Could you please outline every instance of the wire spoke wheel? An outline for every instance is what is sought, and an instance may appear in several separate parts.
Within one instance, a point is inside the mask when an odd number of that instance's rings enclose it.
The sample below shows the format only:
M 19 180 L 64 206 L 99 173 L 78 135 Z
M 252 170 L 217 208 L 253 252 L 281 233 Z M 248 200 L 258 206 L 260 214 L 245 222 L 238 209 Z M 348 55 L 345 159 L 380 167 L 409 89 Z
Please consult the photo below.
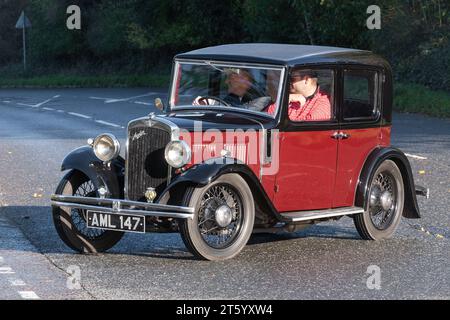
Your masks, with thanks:
M 71 215 L 73 224 L 80 233 L 87 238 L 93 240 L 100 237 L 104 234 L 106 230 L 93 228 L 88 228 L 87 223 L 87 210 L 79 209 L 71 209 L 72 213 Z M 93 183 L 89 180 L 81 184 L 74 193 L 74 196 L 85 197 L 98 197 L 97 191 Z
M 380 230 L 386 230 L 390 225 L 396 208 L 397 202 L 396 200 L 398 192 L 394 177 L 388 171 L 383 171 L 378 174 L 373 181 L 370 194 L 370 205 L 369 207 L 370 217 L 375 227 Z
M 183 204 L 196 209 L 193 219 L 179 219 L 179 226 L 182 239 L 189 251 L 199 258 L 213 261 L 230 259 L 240 253 L 247 243 L 252 233 L 255 217 L 255 207 L 253 195 L 247 182 L 237 173 L 228 173 L 222 175 L 213 182 L 205 186 L 188 189 L 184 196 Z
M 365 205 L 365 212 L 354 216 L 354 221 L 358 232 L 363 239 L 370 240 L 381 240 L 391 238 L 397 229 L 401 219 L 403 212 L 405 197 L 405 189 L 402 174 L 399 168 L 395 162 L 389 159 L 382 162 L 376 170 L 371 178 Z
M 123 236 L 123 232 L 113 231 L 102 229 L 87 228 L 87 210 L 77 209 L 62 206 L 62 207 L 52 206 L 53 221 L 57 232 L 63 242 L 73 250 L 84 253 L 95 253 L 104 252 L 114 246 Z M 98 197 L 98 192 L 93 182 L 84 174 L 76 170 L 72 170 L 63 177 L 54 194 L 82 197 Z
M 238 193 L 231 185 L 225 184 L 219 184 L 213 186 L 206 191 L 202 199 L 198 216 L 198 225 L 199 231 L 204 241 L 211 247 L 219 249 L 227 247 L 232 242 L 239 232 L 240 227 L 242 223 L 243 214 L 242 201 Z

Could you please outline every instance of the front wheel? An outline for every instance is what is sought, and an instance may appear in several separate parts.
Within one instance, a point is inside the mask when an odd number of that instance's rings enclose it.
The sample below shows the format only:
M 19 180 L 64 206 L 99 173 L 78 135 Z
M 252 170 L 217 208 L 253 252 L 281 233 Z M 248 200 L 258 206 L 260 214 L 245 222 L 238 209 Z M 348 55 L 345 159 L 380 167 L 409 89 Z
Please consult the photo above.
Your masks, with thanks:
M 404 202 L 404 186 L 401 172 L 395 163 L 390 160 L 386 160 L 378 167 L 371 181 L 366 207 L 367 209 L 364 213 L 356 215 L 354 218 L 355 225 L 360 236 L 366 240 L 380 240 L 392 237 L 400 222 L 403 210 Z
M 53 219 L 55 227 L 61 239 L 73 250 L 84 253 L 94 253 L 103 252 L 114 246 L 123 236 L 123 232 L 110 231 L 102 229 L 87 228 L 86 215 L 86 210 L 78 209 L 72 209 L 65 207 L 54 207 L 53 209 Z M 71 171 L 62 179 L 55 193 L 61 195 L 87 197 L 98 197 L 98 193 L 92 181 L 85 175 L 78 171 Z
M 237 174 L 225 174 L 212 183 L 204 187 L 191 190 L 186 194 L 184 203 L 195 208 L 194 219 L 180 220 L 180 232 L 183 240 L 188 249 L 197 257 L 208 260 L 222 260 L 229 259 L 240 253 L 247 243 L 251 235 L 253 228 L 255 216 L 255 209 L 253 197 L 250 189 L 245 180 Z

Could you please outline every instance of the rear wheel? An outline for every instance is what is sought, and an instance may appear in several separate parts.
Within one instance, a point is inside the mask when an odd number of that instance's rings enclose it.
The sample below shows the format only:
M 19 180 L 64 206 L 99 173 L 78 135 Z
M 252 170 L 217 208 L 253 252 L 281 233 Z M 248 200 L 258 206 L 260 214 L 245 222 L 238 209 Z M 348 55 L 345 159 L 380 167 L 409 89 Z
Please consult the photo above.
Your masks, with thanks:
M 247 243 L 252 232 L 255 218 L 255 209 L 253 197 L 250 189 L 245 180 L 237 174 L 226 174 L 217 179 L 216 181 L 202 188 L 196 188 L 187 193 L 184 202 L 189 206 L 195 208 L 194 219 L 188 219 L 180 221 L 180 232 L 183 240 L 188 249 L 196 256 L 208 260 L 223 260 L 231 258 L 240 253 Z
M 65 244 L 75 251 L 86 253 L 94 253 L 103 252 L 114 246 L 123 236 L 123 232 L 110 231 L 102 229 L 87 228 L 86 217 L 86 210 L 78 209 L 73 209 L 65 207 L 53 207 L 53 221 L 58 234 Z M 56 194 L 63 195 L 87 197 L 98 197 L 97 190 L 91 180 L 85 175 L 78 171 L 71 171 L 62 179 L 56 191 Z
M 396 164 L 390 160 L 386 160 L 377 169 L 372 179 L 370 186 L 369 195 L 366 206 L 368 208 L 364 213 L 356 215 L 354 218 L 355 225 L 361 237 L 367 240 L 380 240 L 392 237 L 400 222 L 403 210 L 404 202 L 404 187 L 401 173 Z

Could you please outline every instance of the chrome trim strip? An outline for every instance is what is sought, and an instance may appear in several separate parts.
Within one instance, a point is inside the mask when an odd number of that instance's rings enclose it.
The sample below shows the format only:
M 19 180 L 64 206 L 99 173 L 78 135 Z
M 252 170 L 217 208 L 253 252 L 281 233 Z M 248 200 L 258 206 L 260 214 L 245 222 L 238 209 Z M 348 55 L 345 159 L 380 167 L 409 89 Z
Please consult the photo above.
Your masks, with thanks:
M 364 212 L 364 208 L 354 207 L 348 207 L 344 208 L 341 208 L 326 210 L 298 211 L 300 212 L 280 213 L 284 221 L 291 222 L 296 222 L 312 220 L 320 219 L 325 218 L 329 218 L 347 215 L 359 214 Z
M 154 217 L 178 218 L 183 219 L 193 219 L 194 214 L 173 212 L 168 212 L 152 211 L 132 209 L 121 209 L 114 211 L 110 208 L 105 207 L 72 203 L 53 201 L 50 203 L 55 206 L 87 210 L 99 212 L 104 212 L 110 214 L 116 215 L 123 214 L 129 214 L 134 215 L 132 214 Z
M 101 198 L 95 198 L 74 196 L 52 195 L 51 198 L 52 201 L 56 201 L 68 203 L 77 203 L 93 205 L 110 205 L 112 206 L 117 203 L 123 206 L 137 207 L 148 208 L 153 210 L 172 211 L 177 212 L 194 213 L 195 209 L 192 207 L 188 207 L 150 203 L 134 201 L 125 200 L 121 199 Z
M 137 214 L 147 216 L 151 216 L 172 218 L 193 219 L 195 208 L 191 207 L 186 207 L 148 203 L 124 200 L 122 199 L 112 199 L 92 198 L 72 196 L 52 195 L 51 198 L 51 203 L 53 206 L 64 207 L 105 212 L 113 214 L 118 214 L 122 213 L 127 214 Z
M 265 68 L 268 70 L 279 70 L 285 68 L 285 64 L 279 64 L 261 63 L 241 62 L 221 60 L 207 59 L 195 58 L 189 59 L 191 58 L 176 58 L 174 62 L 182 63 L 186 63 L 198 65 L 207 65 L 211 63 L 217 66 L 224 67 L 234 67 L 232 66 L 240 67 L 244 67 L 256 69 L 259 68 Z

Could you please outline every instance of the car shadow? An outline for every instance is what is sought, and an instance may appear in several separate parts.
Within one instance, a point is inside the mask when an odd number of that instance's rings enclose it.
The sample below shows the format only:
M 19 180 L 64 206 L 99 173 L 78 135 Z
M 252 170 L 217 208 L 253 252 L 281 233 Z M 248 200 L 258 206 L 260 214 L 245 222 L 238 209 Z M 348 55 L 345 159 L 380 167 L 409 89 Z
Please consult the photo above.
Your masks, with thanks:
M 59 237 L 54 227 L 52 219 L 51 208 L 47 206 L 9 206 L 0 208 L 0 217 L 6 218 L 0 224 L 0 239 L 5 238 L 17 239 L 23 243 L 25 237 L 37 250 L 31 249 L 29 245 L 19 245 L 13 241 L 0 241 L 0 250 L 31 251 L 54 255 L 78 254 L 67 247 Z M 178 233 L 164 233 L 132 234 L 128 233 L 114 248 L 107 251 L 104 255 L 127 255 L 141 257 L 157 258 L 179 260 L 196 260 L 198 259 L 189 253 Z M 360 240 L 356 230 L 336 225 L 315 225 L 294 233 L 263 233 L 253 234 L 248 242 L 248 246 L 267 244 L 305 238 L 320 239 L 320 238 L 346 240 Z

